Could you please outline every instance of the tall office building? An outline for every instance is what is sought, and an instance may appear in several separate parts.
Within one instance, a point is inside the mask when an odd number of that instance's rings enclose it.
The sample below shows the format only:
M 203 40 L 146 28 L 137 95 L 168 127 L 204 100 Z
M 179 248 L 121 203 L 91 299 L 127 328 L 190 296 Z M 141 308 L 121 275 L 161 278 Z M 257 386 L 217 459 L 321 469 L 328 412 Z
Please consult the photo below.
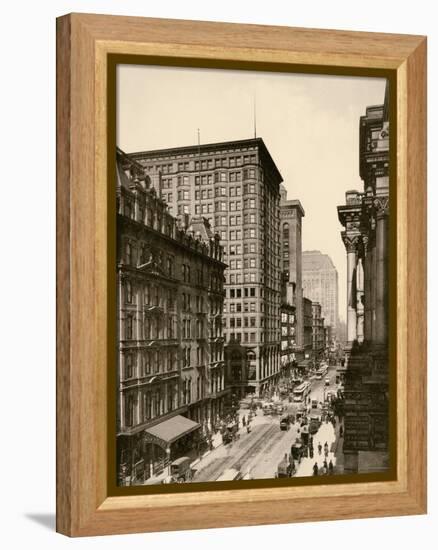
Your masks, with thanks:
M 295 351 L 298 358 L 302 358 L 304 350 L 304 322 L 303 299 L 302 268 L 302 219 L 305 214 L 304 210 L 299 200 L 287 200 L 287 192 L 283 185 L 281 185 L 280 219 L 281 247 L 281 268 L 286 287 L 286 302 L 295 307 L 296 314 Z
M 244 140 L 133 153 L 129 156 L 142 165 L 162 199 L 168 204 L 170 212 L 178 216 L 183 224 L 187 215 L 206 217 L 214 230 L 219 234 L 225 253 L 224 260 L 228 265 L 225 274 L 224 334 L 230 353 L 226 354 L 228 378 L 241 394 L 248 392 L 262 392 L 277 380 L 280 375 L 280 196 L 281 175 L 262 139 L 255 138 Z M 241 367 L 236 369 L 236 358 Z
M 333 336 L 336 335 L 338 323 L 338 273 L 330 257 L 326 254 L 323 254 L 319 251 L 315 250 L 313 251 L 304 251 L 302 255 L 302 271 L 304 295 L 313 301 L 321 304 L 322 316 L 325 320 L 325 326 L 332 326 Z

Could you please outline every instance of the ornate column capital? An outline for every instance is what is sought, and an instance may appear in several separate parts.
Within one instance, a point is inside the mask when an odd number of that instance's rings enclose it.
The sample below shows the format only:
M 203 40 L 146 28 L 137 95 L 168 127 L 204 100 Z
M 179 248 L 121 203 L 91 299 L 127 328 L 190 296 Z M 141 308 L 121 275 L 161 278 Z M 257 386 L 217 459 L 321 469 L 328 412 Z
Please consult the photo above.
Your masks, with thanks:
M 389 196 L 381 196 L 379 197 L 375 197 L 373 202 L 376 213 L 378 218 L 381 218 L 388 215 L 389 211 Z
M 345 232 L 342 232 L 341 234 L 343 242 L 345 246 L 347 253 L 356 253 L 358 252 L 361 241 L 361 236 L 359 235 L 349 235 Z

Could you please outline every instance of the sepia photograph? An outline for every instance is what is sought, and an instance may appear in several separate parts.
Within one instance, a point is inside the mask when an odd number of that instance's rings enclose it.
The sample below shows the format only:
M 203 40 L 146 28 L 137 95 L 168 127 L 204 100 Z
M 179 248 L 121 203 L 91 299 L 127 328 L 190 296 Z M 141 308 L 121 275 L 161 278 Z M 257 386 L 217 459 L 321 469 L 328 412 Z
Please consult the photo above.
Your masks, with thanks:
M 116 74 L 116 278 L 117 290 L 116 471 L 112 472 L 118 487 L 230 481 L 312 478 L 321 483 L 337 476 L 386 473 L 390 468 L 392 395 L 390 368 L 390 265 L 394 260 L 390 252 L 390 85 L 386 78 L 124 64 L 118 64 Z

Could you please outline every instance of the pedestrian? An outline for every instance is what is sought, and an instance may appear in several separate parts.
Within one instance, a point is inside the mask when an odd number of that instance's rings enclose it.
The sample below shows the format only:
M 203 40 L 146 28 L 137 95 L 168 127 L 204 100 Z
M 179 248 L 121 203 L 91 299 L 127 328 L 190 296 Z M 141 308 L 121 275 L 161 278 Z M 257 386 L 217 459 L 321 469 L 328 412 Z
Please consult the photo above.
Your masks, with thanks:
M 323 464 L 324 468 L 326 468 L 327 470 L 328 466 L 327 461 L 325 458 Z
M 333 475 L 334 467 L 331 459 L 328 466 L 329 474 L 332 475 Z
M 322 451 L 322 446 L 320 442 L 318 444 L 318 452 L 320 456 Z
M 246 425 L 246 417 L 244 416 L 243 415 L 242 422 L 243 427 L 247 426 Z
M 314 476 L 318 476 L 318 465 L 316 461 L 313 467 L 313 474 Z
M 309 452 L 310 458 L 313 459 L 314 455 L 314 451 L 313 447 L 310 447 Z
M 247 433 L 249 434 L 251 430 L 250 424 L 248 422 L 247 426 L 246 430 L 247 428 Z
M 325 464 L 323 467 L 323 475 L 327 475 L 328 471 L 327 467 Z

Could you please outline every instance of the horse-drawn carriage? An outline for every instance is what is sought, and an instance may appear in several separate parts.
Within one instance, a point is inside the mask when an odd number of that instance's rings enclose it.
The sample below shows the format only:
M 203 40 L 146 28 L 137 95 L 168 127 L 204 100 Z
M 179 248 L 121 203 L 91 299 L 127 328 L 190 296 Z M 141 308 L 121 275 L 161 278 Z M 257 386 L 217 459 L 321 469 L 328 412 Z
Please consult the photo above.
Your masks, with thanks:
M 303 442 L 298 439 L 297 439 L 295 443 L 291 445 L 291 455 L 293 459 L 298 461 L 299 463 L 306 454 L 307 452 L 307 447 Z
M 238 432 L 238 423 L 236 422 L 230 422 L 223 428 L 222 435 L 222 440 L 224 445 L 225 445 L 237 439 L 239 435 Z

